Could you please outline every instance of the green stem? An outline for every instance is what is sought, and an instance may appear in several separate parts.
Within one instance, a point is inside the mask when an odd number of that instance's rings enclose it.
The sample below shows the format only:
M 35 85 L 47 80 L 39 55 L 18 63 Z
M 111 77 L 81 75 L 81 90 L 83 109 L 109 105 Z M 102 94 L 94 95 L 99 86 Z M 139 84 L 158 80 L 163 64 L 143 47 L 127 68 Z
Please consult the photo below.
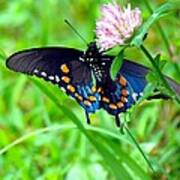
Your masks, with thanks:
M 145 154 L 139 145 L 135 138 L 130 131 L 126 125 L 124 125 L 125 130 L 126 128 L 127 133 L 130 137 L 140 152 L 144 158 L 148 165 L 152 171 L 154 174 L 155 172 L 149 160 L 146 156 Z
M 173 54 L 171 50 L 169 41 L 159 22 L 156 22 L 156 26 L 163 40 L 167 50 L 171 58 L 173 55 Z M 148 0 L 144 0 L 144 2 L 148 10 L 152 15 L 153 11 L 153 10 Z
M 161 81 L 164 86 L 169 92 L 169 94 L 173 96 L 174 95 L 176 100 L 177 100 L 178 103 L 180 103 L 180 101 L 178 97 L 177 95 L 176 97 L 176 94 L 171 88 L 165 79 L 159 68 L 155 62 L 152 56 L 146 48 L 142 45 L 140 47 L 143 52 L 147 57 L 153 66 L 157 73 Z

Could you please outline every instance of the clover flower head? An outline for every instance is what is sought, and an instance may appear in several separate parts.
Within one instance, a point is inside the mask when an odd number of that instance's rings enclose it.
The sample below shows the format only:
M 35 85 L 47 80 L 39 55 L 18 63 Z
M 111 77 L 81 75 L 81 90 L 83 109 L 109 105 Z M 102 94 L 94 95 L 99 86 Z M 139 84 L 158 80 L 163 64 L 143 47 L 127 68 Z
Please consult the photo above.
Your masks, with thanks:
M 101 7 L 101 17 L 96 23 L 96 42 L 102 52 L 109 49 L 117 45 L 121 45 L 125 44 L 127 40 L 131 38 L 133 36 L 134 32 L 142 23 L 141 12 L 139 8 L 131 9 L 130 3 L 126 8 L 123 8 L 123 9 L 114 2 L 115 3 L 110 3 L 106 4 Z

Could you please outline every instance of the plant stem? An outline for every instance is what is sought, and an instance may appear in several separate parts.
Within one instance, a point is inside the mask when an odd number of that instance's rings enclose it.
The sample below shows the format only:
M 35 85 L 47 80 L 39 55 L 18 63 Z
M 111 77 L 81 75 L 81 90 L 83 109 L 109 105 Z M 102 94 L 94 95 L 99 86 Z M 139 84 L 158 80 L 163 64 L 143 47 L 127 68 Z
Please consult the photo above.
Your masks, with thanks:
M 124 125 L 125 130 L 126 128 L 127 133 L 130 137 L 140 152 L 144 158 L 148 165 L 152 171 L 154 174 L 155 172 L 149 160 L 146 156 L 145 154 L 139 145 L 135 138 L 130 131 L 126 125 Z
M 156 26 L 163 40 L 167 50 L 171 58 L 173 55 L 172 50 L 171 50 L 169 41 L 167 37 L 165 32 L 164 32 L 162 27 L 161 26 L 159 22 L 156 22 Z M 148 10 L 152 15 L 153 11 L 153 10 L 148 0 L 144 0 L 144 4 L 145 4 Z
M 168 90 L 169 94 L 173 96 L 174 95 L 176 100 L 177 100 L 178 103 L 180 103 L 180 101 L 178 97 L 177 98 L 176 94 L 171 88 L 165 79 L 159 68 L 155 62 L 152 56 L 149 52 L 145 47 L 146 46 L 142 45 L 140 47 L 143 52 L 147 57 L 153 66 L 157 73 L 162 83 L 167 90 Z

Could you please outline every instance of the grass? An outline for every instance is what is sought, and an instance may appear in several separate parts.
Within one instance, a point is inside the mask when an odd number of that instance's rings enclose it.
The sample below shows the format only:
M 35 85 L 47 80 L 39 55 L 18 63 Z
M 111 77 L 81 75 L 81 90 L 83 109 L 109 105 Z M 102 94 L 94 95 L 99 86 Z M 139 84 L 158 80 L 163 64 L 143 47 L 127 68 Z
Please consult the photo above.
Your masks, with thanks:
M 105 179 L 177 179 L 180 175 L 179 171 L 180 165 L 180 155 L 178 151 L 180 146 L 179 120 L 180 116 L 179 105 L 174 101 L 164 101 L 160 100 L 144 101 L 132 108 L 128 116 L 128 124 L 129 128 L 152 165 L 155 173 L 152 172 L 138 149 L 127 134 L 120 134 L 118 129 L 115 126 L 114 119 L 103 110 L 98 111 L 96 114 L 91 115 L 92 125 L 88 126 L 85 121 L 84 113 L 82 109 L 76 102 L 72 100 L 57 87 L 50 84 L 34 78 L 31 79 L 26 76 L 11 72 L 5 67 L 5 57 L 16 51 L 31 47 L 57 45 L 85 49 L 85 45 L 69 28 L 64 22 L 64 19 L 68 19 L 87 41 L 92 41 L 94 34 L 93 34 L 95 19 L 98 15 L 98 10 L 99 6 L 103 1 L 96 1 L 91 0 L 85 1 L 46 0 L 42 2 L 36 1 L 18 0 L 20 1 L 1 1 L 0 6 L 0 119 L 0 174 L 3 179 L 70 179 Z M 179 69 L 178 58 L 179 60 L 178 48 L 180 48 L 179 33 L 176 28 L 179 26 L 179 10 L 176 11 L 165 17 L 160 22 L 173 50 L 173 54 L 169 55 L 167 49 L 167 45 L 163 42 L 156 26 L 152 26 L 146 41 L 146 46 L 150 49 L 153 54 L 161 51 L 162 57 L 168 61 L 164 69 L 164 73 L 179 81 Z M 138 60 L 139 63 L 148 65 L 146 59 L 137 49 L 133 48 L 125 52 L 127 58 Z M 145 4 L 138 0 L 132 2 L 134 6 L 139 6 L 143 11 L 144 20 L 148 18 L 149 12 Z M 158 7 L 162 1 L 151 1 L 151 7 Z M 67 108 L 71 105 L 71 109 Z

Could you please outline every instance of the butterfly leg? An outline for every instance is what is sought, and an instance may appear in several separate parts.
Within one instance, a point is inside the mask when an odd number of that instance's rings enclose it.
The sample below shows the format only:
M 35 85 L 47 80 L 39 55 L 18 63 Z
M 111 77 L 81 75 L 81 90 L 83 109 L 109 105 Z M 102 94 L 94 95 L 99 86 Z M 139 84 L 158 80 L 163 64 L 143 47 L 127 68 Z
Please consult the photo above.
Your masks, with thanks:
M 86 110 L 85 114 L 86 112 L 86 116 L 87 124 L 90 124 L 90 121 L 89 114 Z
M 116 115 L 115 118 L 116 123 L 117 127 L 120 127 L 121 124 L 120 119 L 118 115 Z

